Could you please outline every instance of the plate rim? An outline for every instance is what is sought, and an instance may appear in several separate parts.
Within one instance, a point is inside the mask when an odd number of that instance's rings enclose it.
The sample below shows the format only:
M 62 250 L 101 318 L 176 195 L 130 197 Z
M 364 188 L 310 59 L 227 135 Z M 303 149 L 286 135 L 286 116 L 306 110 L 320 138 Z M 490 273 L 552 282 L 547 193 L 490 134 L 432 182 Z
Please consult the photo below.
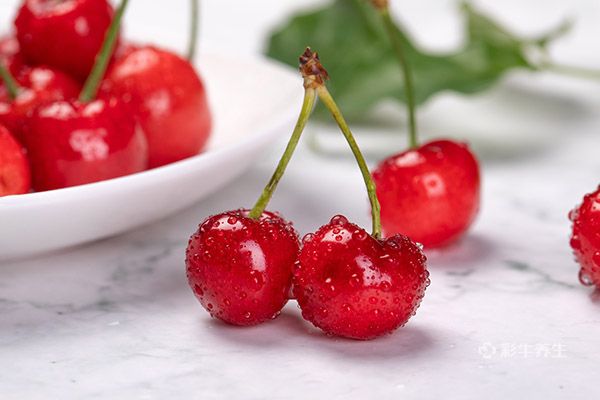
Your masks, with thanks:
M 255 142 L 266 140 L 276 135 L 279 127 L 283 126 L 295 117 L 296 111 L 290 107 L 277 115 L 266 123 L 255 129 L 256 133 L 250 136 L 244 137 L 234 143 L 206 151 L 191 157 L 159 167 L 115 178 L 64 188 L 46 191 L 0 197 L 0 210 L 15 207 L 29 206 L 50 201 L 57 200 L 66 195 L 71 199 L 75 197 L 88 196 L 91 191 L 101 191 L 113 185 L 125 185 L 129 182 L 141 185 L 145 182 L 154 181 L 159 177 L 163 179 L 182 170 L 188 170 L 221 157 L 225 153 L 233 153 Z M 239 57 L 232 54 L 211 52 L 200 55 L 200 61 L 195 64 L 198 70 L 202 70 L 202 59 L 208 57 L 234 61 L 238 63 L 250 63 L 278 69 L 281 73 L 287 75 L 290 79 L 294 77 L 293 69 L 289 66 L 261 55 L 246 55 Z M 299 81 L 299 94 L 301 85 Z

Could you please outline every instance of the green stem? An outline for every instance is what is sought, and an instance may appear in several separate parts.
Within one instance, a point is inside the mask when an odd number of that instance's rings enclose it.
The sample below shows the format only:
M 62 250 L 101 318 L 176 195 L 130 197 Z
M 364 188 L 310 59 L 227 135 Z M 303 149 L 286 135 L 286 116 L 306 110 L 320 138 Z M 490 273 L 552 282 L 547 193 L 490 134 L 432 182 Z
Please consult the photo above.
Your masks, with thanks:
M 379 201 L 376 192 L 376 187 L 366 162 L 358 146 L 350 129 L 341 112 L 325 85 L 318 85 L 317 90 L 320 99 L 332 115 L 341 130 L 353 153 L 358 164 L 364 180 L 367 190 L 369 199 L 371 204 L 372 218 L 372 236 L 377 239 L 381 239 L 381 230 L 380 207 Z
M 121 23 L 122 18 L 128 4 L 129 0 L 121 0 L 121 3 L 115 14 L 106 34 L 102 47 L 98 55 L 94 66 L 87 80 L 86 81 L 79 98 L 81 102 L 86 103 L 95 99 L 101 82 L 104 76 L 115 47 Z
M 385 28 L 393 47 L 394 51 L 402 70 L 405 90 L 405 95 L 407 103 L 409 124 L 409 147 L 414 148 L 418 147 L 418 139 L 416 115 L 416 103 L 414 89 L 414 80 L 412 75 L 412 71 L 405 53 L 404 44 L 402 40 L 398 35 L 397 27 L 390 14 L 389 9 L 386 4 L 386 6 L 378 9 L 382 19 Z
M 20 88 L 19 84 L 17 82 L 10 72 L 5 66 L 0 63 L 0 77 L 3 81 L 7 90 L 8 95 L 11 100 L 15 100 L 19 92 Z
M 187 58 L 189 62 L 193 63 L 196 55 L 197 41 L 198 34 L 199 14 L 199 0 L 191 0 L 191 14 L 189 40 L 188 45 Z
M 575 66 L 559 64 L 548 62 L 549 63 L 542 64 L 539 68 L 543 70 L 549 71 L 565 75 L 572 76 L 585 79 L 600 80 L 600 70 L 586 68 Z
M 296 148 L 303 131 L 313 110 L 317 98 L 315 90 L 311 88 L 306 88 L 302 108 L 293 132 L 285 150 L 273 175 L 260 196 L 255 205 L 249 214 L 249 218 L 258 219 L 262 214 L 266 208 L 273 194 L 287 167 Z

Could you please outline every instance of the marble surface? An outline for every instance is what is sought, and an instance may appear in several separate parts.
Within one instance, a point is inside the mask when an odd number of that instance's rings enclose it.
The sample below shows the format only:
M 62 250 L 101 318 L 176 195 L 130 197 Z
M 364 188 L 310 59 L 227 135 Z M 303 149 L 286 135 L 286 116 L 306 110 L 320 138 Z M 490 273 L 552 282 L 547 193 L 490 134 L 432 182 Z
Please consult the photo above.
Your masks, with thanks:
M 183 264 L 186 241 L 198 222 L 211 213 L 252 204 L 271 172 L 284 143 L 277 143 L 271 154 L 232 185 L 193 208 L 155 224 L 115 238 L 37 258 L 0 264 L 0 399 L 98 398 L 123 399 L 181 398 L 202 399 L 248 399 L 481 398 L 588 399 L 600 396 L 596 382 L 600 357 L 600 295 L 580 285 L 568 244 L 568 210 L 599 183 L 598 140 L 600 99 L 595 84 L 567 82 L 543 76 L 532 80 L 527 75 L 511 77 L 502 87 L 475 102 L 518 92 L 528 108 L 552 110 L 531 122 L 507 121 L 505 141 L 484 132 L 470 133 L 479 123 L 462 122 L 483 159 L 484 188 L 482 213 L 469 235 L 453 247 L 428 254 L 432 283 L 415 318 L 393 335 L 369 343 L 328 338 L 302 320 L 293 301 L 275 321 L 250 329 L 232 328 L 210 319 L 187 287 Z M 338 154 L 341 148 L 331 127 L 312 124 L 307 134 L 316 134 L 335 156 L 323 157 L 302 145 L 270 207 L 282 211 L 304 233 L 314 230 L 337 212 L 369 227 L 367 204 L 359 173 L 350 158 Z M 381 128 L 356 127 L 360 142 L 367 149 L 372 163 L 384 150 L 380 142 L 394 140 L 389 134 L 401 120 L 391 114 Z M 299 1 L 283 2 L 265 16 L 253 40 L 256 47 L 239 51 L 258 51 L 259 37 L 283 13 L 300 5 Z M 438 128 L 431 110 L 443 110 L 444 99 L 423 111 L 424 126 Z M 209 44 L 233 44 L 213 21 Z M 586 11 L 600 13 L 593 0 L 570 3 L 588 21 Z M 529 8 L 550 4 L 546 12 L 565 12 L 558 2 L 530 1 Z M 520 3 L 509 0 L 503 10 L 510 15 Z M 586 51 L 579 48 L 580 62 L 595 61 Z M 521 126 L 528 137 L 515 135 L 509 127 Z M 459 128 L 461 121 L 442 115 Z

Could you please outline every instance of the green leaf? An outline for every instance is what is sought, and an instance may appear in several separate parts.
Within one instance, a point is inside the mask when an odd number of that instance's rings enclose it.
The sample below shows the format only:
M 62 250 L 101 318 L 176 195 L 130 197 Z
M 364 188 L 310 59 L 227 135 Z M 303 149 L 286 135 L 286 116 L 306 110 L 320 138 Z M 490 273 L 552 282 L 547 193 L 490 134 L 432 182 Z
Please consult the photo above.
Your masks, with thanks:
M 318 51 L 322 61 L 332 77 L 328 86 L 344 113 L 351 118 L 360 118 L 385 98 L 405 102 L 400 68 L 378 14 L 366 0 L 336 0 L 331 4 L 315 11 L 293 17 L 287 24 L 271 36 L 267 52 L 268 56 L 293 66 L 298 66 L 298 57 L 308 45 Z M 542 36 L 537 40 L 521 38 L 513 34 L 488 17 L 478 12 L 469 4 L 462 4 L 461 8 L 465 16 L 465 43 L 458 51 L 445 54 L 437 54 L 424 51 L 400 28 L 398 32 L 404 42 L 406 54 L 413 71 L 417 104 L 422 104 L 437 93 L 451 91 L 468 94 L 480 92 L 494 84 L 509 70 L 517 68 L 537 69 L 527 58 L 527 54 L 533 49 L 543 50 L 548 43 L 564 32 L 564 28 Z

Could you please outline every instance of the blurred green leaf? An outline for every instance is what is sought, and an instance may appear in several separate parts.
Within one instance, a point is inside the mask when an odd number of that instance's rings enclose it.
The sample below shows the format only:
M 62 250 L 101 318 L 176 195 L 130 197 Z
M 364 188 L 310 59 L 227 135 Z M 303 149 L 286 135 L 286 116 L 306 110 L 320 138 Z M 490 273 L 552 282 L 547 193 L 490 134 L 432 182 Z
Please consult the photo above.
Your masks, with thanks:
M 308 45 L 318 51 L 332 78 L 328 86 L 345 114 L 351 118 L 360 118 L 382 100 L 387 98 L 405 102 L 401 72 L 387 36 L 377 13 L 366 0 L 336 0 L 331 4 L 315 11 L 293 17 L 288 23 L 271 36 L 267 52 L 268 56 L 293 66 L 298 66 L 298 57 Z M 543 52 L 546 45 L 566 30 L 564 25 L 536 40 L 521 38 L 510 32 L 488 17 L 480 13 L 468 4 L 461 4 L 465 19 L 465 44 L 458 51 L 445 54 L 437 54 L 424 51 L 401 28 L 398 32 L 404 42 L 408 59 L 413 69 L 417 103 L 422 104 L 438 92 L 451 91 L 468 94 L 483 91 L 495 83 L 508 71 L 516 68 L 537 69 L 527 58 L 529 51 L 536 50 Z

